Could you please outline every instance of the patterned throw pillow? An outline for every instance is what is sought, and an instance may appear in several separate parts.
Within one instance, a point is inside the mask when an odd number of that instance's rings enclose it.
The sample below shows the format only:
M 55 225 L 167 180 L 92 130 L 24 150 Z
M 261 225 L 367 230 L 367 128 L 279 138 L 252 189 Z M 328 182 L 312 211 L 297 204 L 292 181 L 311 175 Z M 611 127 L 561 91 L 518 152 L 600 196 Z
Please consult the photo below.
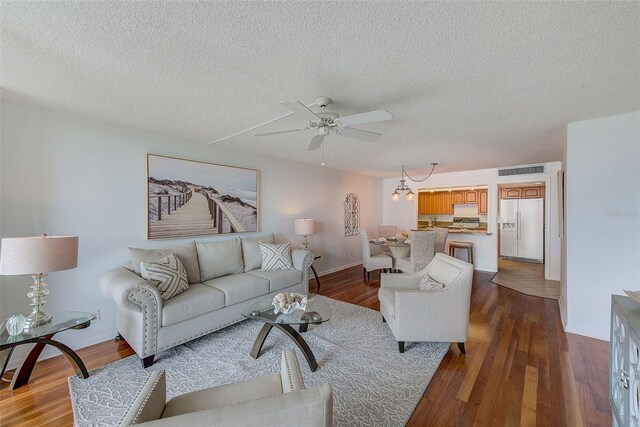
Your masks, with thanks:
M 141 274 L 144 279 L 152 283 L 158 290 L 164 302 L 183 292 L 190 288 L 187 279 L 186 271 L 180 260 L 174 254 L 170 254 L 159 260 L 152 262 L 147 262 L 141 261 L 140 266 Z
M 272 244 L 261 242 L 259 242 L 262 259 L 262 270 L 267 271 L 284 270 L 293 268 L 293 264 L 291 254 L 291 247 L 290 243 L 282 244 Z
M 419 288 L 422 290 L 431 291 L 435 291 L 443 289 L 445 285 L 437 281 L 436 281 L 429 276 L 428 275 L 424 275 L 421 280 Z

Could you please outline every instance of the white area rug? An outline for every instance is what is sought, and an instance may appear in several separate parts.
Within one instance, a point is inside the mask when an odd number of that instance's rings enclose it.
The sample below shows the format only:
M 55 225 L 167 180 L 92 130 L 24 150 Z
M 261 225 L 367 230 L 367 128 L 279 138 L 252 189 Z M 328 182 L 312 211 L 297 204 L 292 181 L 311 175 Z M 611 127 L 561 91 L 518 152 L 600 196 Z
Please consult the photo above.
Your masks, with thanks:
M 140 359 L 134 355 L 93 371 L 89 379 L 68 378 L 76 426 L 117 425 L 151 370 L 165 369 L 167 376 L 168 398 L 188 392 L 251 378 L 280 371 L 281 349 L 296 348 L 306 387 L 327 383 L 331 384 L 334 395 L 334 425 L 339 426 L 400 426 L 405 425 L 449 347 L 449 343 L 408 343 L 404 354 L 399 354 L 397 343 L 387 325 L 382 322 L 380 312 L 322 297 L 326 300 L 333 312 L 331 320 L 318 326 L 311 326 L 303 336 L 310 346 L 319 364 L 318 370 L 312 374 L 305 359 L 293 342 L 277 329 L 272 330 L 263 347 L 260 357 L 255 360 L 248 355 L 262 323 L 248 320 L 159 354 L 153 366 L 146 371 L 141 366 Z

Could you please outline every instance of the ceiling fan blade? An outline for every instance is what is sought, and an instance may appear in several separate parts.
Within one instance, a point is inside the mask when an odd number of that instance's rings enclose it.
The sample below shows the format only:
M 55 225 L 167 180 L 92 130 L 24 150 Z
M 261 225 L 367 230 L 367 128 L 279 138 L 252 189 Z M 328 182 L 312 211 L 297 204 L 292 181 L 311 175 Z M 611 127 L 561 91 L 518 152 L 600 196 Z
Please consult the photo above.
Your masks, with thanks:
M 311 151 L 319 149 L 322 144 L 324 139 L 324 135 L 318 134 L 311 139 L 311 140 L 307 150 Z
M 321 119 L 308 108 L 303 104 L 297 101 L 284 101 L 280 103 L 286 108 L 294 112 L 299 114 L 309 121 L 316 121 Z
M 382 121 L 391 120 L 393 117 L 391 113 L 385 110 L 375 110 L 377 111 L 372 111 L 339 118 L 338 121 L 344 126 L 349 126 L 357 124 L 369 123 Z
M 305 128 L 301 128 L 291 129 L 280 131 L 269 132 L 257 134 L 254 134 L 254 136 L 260 137 L 264 136 L 280 134 L 295 132 L 300 131 L 304 131 L 309 129 L 311 128 L 307 127 Z
M 374 132 L 366 131 L 354 128 L 345 127 L 335 131 L 340 135 L 345 136 L 361 140 L 371 142 L 378 140 L 381 136 L 381 134 Z

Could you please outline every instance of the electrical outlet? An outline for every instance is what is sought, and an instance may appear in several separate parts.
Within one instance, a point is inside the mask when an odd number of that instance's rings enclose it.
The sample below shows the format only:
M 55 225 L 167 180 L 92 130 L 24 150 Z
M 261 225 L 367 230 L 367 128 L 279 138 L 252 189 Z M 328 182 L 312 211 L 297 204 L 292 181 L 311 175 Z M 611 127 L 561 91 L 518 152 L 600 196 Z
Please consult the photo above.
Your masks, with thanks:
M 94 310 L 93 313 L 95 317 L 95 318 L 94 322 L 98 322 L 101 321 L 101 314 L 99 308 L 98 310 Z

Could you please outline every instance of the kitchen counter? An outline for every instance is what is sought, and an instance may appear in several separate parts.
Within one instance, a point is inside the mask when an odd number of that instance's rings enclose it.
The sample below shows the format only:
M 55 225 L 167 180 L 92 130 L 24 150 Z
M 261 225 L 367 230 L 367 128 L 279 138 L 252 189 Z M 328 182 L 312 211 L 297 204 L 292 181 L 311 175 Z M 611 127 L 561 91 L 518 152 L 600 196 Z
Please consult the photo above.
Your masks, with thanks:
M 481 229 L 471 229 L 463 230 L 449 229 L 449 234 L 463 234 L 484 235 L 490 235 L 487 229 L 483 228 Z M 426 231 L 433 230 L 433 228 L 421 227 L 420 227 L 416 230 L 411 230 L 414 231 Z

